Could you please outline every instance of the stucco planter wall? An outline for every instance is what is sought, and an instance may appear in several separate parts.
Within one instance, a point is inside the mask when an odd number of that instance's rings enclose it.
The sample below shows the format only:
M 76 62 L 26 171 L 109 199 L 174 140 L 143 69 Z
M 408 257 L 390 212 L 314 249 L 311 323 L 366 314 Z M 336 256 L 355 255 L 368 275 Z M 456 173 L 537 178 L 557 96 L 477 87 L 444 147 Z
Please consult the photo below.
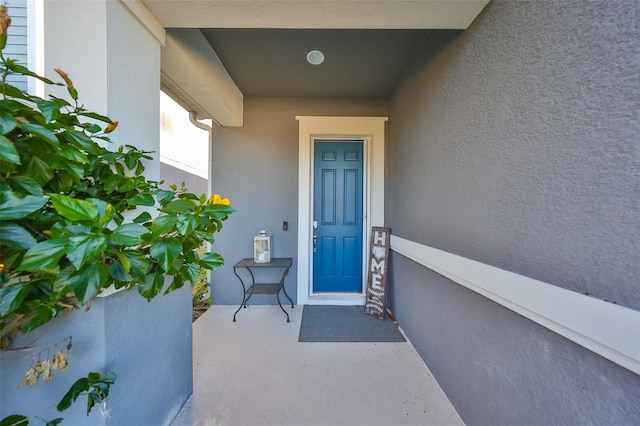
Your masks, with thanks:
M 2 353 L 0 364 L 0 419 L 12 414 L 36 415 L 47 420 L 64 417 L 64 424 L 107 425 L 135 424 L 140 425 L 169 425 L 192 392 L 192 339 L 190 286 L 148 302 L 135 292 L 121 292 L 94 299 L 88 311 L 75 311 L 51 322 L 31 333 L 19 336 L 12 342 L 11 349 L 29 347 L 35 349 L 22 351 L 10 350 Z M 91 371 L 105 372 L 114 371 L 118 377 L 104 406 L 94 408 L 90 415 L 86 417 L 86 397 L 82 397 L 69 409 L 59 414 L 54 407 L 73 383 Z M 66 345 L 50 346 L 72 336 L 73 346 L 70 352 L 68 369 L 63 372 L 55 372 L 52 380 L 47 383 L 40 380 L 37 386 L 18 388 L 22 379 L 32 362 L 37 361 L 39 352 L 51 346 L 51 352 L 43 351 L 39 359 L 45 359 Z

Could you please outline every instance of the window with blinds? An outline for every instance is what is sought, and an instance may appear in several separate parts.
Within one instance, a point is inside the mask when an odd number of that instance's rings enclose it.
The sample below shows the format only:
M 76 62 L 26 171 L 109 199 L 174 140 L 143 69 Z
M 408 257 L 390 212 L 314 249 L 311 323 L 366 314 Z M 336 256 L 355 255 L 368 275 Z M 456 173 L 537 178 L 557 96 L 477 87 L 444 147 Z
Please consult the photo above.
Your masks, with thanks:
M 7 43 L 3 52 L 5 57 L 16 59 L 20 65 L 27 66 L 27 54 L 28 50 L 27 41 L 27 0 L 8 0 L 6 3 L 8 7 L 8 12 L 11 18 L 11 24 L 8 30 L 8 34 Z M 17 87 L 21 90 L 27 91 L 27 77 L 11 75 L 8 79 L 8 83 Z

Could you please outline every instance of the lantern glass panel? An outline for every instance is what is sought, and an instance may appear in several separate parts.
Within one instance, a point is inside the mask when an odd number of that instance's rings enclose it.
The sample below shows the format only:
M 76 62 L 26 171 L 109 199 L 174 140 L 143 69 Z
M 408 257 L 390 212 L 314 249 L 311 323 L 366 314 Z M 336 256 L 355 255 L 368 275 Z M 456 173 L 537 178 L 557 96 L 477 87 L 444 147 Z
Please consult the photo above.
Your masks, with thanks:
M 268 263 L 271 261 L 272 245 L 272 236 L 266 233 L 266 231 L 260 231 L 260 233 L 254 237 L 254 261 L 257 263 Z

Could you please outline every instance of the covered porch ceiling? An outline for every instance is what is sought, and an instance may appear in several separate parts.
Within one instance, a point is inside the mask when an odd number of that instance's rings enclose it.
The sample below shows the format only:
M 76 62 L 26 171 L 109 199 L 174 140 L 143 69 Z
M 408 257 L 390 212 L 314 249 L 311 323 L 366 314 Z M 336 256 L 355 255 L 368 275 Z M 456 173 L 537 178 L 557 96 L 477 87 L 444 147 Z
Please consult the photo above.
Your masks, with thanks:
M 165 45 L 162 52 L 162 88 L 187 110 L 196 112 L 199 118 L 211 118 L 221 126 L 242 126 L 242 104 L 244 96 L 361 98 L 388 98 L 414 54 L 423 42 L 443 31 L 460 31 L 466 29 L 490 0 L 357 0 L 271 0 L 143 0 L 144 4 L 167 30 Z M 306 59 L 307 52 L 320 49 L 326 57 L 322 65 L 310 65 Z

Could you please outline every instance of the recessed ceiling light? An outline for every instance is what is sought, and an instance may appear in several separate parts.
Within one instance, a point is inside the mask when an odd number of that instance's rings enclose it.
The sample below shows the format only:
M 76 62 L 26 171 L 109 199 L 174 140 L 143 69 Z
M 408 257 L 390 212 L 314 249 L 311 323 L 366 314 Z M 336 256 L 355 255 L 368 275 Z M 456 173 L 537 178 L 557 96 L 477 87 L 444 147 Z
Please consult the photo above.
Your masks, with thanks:
M 325 59 L 325 55 L 321 51 L 317 50 L 312 50 L 308 52 L 307 56 L 307 60 L 310 64 L 315 65 L 319 65 L 323 63 Z

